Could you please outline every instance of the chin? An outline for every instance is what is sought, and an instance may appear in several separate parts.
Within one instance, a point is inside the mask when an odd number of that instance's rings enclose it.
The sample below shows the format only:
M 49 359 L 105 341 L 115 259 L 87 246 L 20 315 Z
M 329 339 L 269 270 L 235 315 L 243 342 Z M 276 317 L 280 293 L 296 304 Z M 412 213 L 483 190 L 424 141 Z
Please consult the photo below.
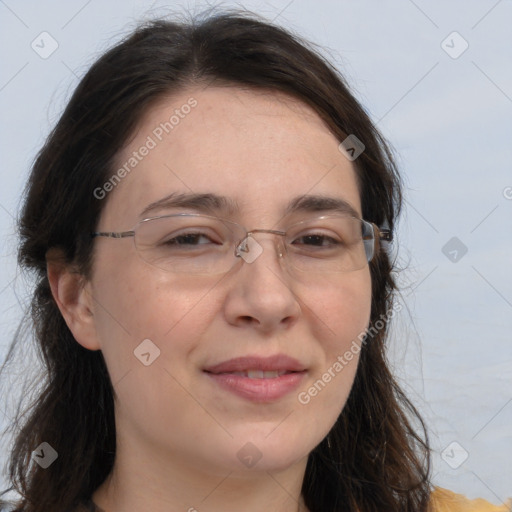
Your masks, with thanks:
M 282 471 L 298 463 L 305 462 L 311 450 L 321 441 L 322 437 L 314 438 L 304 438 L 304 430 L 296 426 L 292 430 L 288 428 L 278 432 L 274 423 L 271 428 L 248 429 L 243 432 L 237 433 L 231 441 L 229 451 L 233 456 L 224 461 L 230 466 L 230 470 L 255 471 Z

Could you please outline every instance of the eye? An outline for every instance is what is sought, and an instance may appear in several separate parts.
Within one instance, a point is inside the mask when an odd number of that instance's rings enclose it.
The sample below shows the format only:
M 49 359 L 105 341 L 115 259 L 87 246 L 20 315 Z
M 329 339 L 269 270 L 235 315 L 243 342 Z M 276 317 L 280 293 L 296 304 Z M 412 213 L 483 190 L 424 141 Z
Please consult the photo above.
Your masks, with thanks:
M 212 234 L 208 234 L 199 230 L 192 230 L 177 235 L 173 233 L 170 234 L 161 240 L 160 244 L 169 247 L 199 246 L 208 245 L 206 244 L 222 245 L 222 242 L 219 237 Z
M 330 248 L 341 245 L 344 243 L 340 240 L 332 237 L 325 234 L 315 233 L 309 233 L 296 238 L 292 243 L 294 245 L 303 245 L 315 247 L 326 247 Z

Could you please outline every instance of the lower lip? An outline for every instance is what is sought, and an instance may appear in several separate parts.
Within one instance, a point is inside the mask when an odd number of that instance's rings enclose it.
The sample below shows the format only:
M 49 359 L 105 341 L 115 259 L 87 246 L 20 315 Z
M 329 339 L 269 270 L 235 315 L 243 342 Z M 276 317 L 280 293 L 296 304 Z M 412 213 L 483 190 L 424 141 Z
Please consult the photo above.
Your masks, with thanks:
M 306 371 L 289 373 L 273 378 L 251 378 L 227 373 L 223 374 L 215 374 L 206 372 L 208 376 L 216 382 L 221 387 L 245 399 L 256 402 L 270 402 L 278 400 L 290 393 L 297 388 L 305 376 Z

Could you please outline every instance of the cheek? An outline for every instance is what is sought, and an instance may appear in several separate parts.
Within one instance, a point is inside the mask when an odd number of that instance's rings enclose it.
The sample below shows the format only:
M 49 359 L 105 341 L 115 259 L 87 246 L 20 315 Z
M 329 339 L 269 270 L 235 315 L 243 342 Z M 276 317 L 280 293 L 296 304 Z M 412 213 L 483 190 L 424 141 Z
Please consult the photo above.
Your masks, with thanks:
M 316 323 L 310 323 L 316 326 L 317 331 L 313 334 L 318 341 L 322 351 L 321 364 L 316 368 L 308 384 L 308 388 L 302 390 L 307 394 L 300 403 L 305 403 L 310 399 L 315 402 L 314 408 L 325 410 L 333 422 L 343 407 L 352 386 L 357 369 L 363 336 L 369 324 L 371 309 L 371 281 L 369 270 L 366 269 L 344 276 L 337 287 L 331 287 L 331 291 L 313 296 L 310 291 L 312 314 L 318 316 Z
M 320 330 L 317 337 L 325 343 L 326 352 L 343 349 L 347 342 L 355 338 L 368 327 L 371 309 L 371 277 L 368 269 L 363 269 L 343 276 L 339 279 L 339 283 L 323 289 L 319 288 L 315 293 L 312 289 L 307 290 L 306 301 L 307 305 L 318 318 L 317 322 L 311 324 L 317 326 L 324 334 L 320 336 Z
M 186 287 L 173 275 L 159 272 L 135 259 L 129 262 L 125 261 L 116 265 L 98 265 L 93 282 L 94 306 L 94 320 L 104 355 L 113 383 L 132 369 L 137 369 L 143 364 L 139 352 L 145 353 L 150 352 L 150 361 L 156 354 L 161 361 L 179 359 L 183 354 L 193 348 L 196 339 L 200 339 L 209 317 L 201 299 L 205 291 L 204 284 L 188 280 Z M 196 314 L 201 309 L 201 315 Z

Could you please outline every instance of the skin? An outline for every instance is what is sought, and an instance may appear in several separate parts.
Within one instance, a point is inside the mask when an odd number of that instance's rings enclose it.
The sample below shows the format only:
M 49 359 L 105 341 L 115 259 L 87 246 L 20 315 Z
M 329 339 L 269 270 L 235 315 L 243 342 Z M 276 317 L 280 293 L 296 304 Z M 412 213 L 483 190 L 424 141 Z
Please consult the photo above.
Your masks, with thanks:
M 108 512 L 190 510 L 214 512 L 273 510 L 283 512 L 305 510 L 300 494 L 308 454 L 328 433 L 346 402 L 357 368 L 358 354 L 305 406 L 297 400 L 298 393 L 311 387 L 370 323 L 371 281 L 368 266 L 353 272 L 310 280 L 295 279 L 281 263 L 276 251 L 278 236 L 258 234 L 263 253 L 252 263 L 242 262 L 225 275 L 200 278 L 167 273 L 147 264 L 136 253 L 132 238 L 118 239 L 96 238 L 92 273 L 87 280 L 49 258 L 48 269 L 53 294 L 77 342 L 91 350 L 102 350 L 116 393 L 117 454 L 113 472 L 93 495 L 95 503 Z M 292 197 L 307 194 L 321 194 L 346 200 L 361 216 L 360 197 L 354 167 L 338 150 L 338 142 L 312 108 L 279 93 L 251 91 L 236 87 L 192 88 L 161 101 L 147 112 L 137 131 L 117 157 L 120 166 L 146 141 L 149 134 L 192 96 L 198 105 L 108 194 L 97 230 L 104 231 L 131 230 L 145 206 L 173 192 L 213 192 L 236 200 L 241 210 L 230 218 L 248 228 L 281 228 L 284 207 Z M 206 366 L 244 355 L 271 355 L 284 353 L 304 363 L 308 371 L 299 389 L 273 403 L 253 403 L 217 387 L 201 370 Z M 160 356 L 146 367 L 132 353 L 147 337 L 160 349 Z M 251 468 L 243 466 L 236 453 L 250 441 L 263 457 Z M 173 213 L 164 209 L 153 214 Z

